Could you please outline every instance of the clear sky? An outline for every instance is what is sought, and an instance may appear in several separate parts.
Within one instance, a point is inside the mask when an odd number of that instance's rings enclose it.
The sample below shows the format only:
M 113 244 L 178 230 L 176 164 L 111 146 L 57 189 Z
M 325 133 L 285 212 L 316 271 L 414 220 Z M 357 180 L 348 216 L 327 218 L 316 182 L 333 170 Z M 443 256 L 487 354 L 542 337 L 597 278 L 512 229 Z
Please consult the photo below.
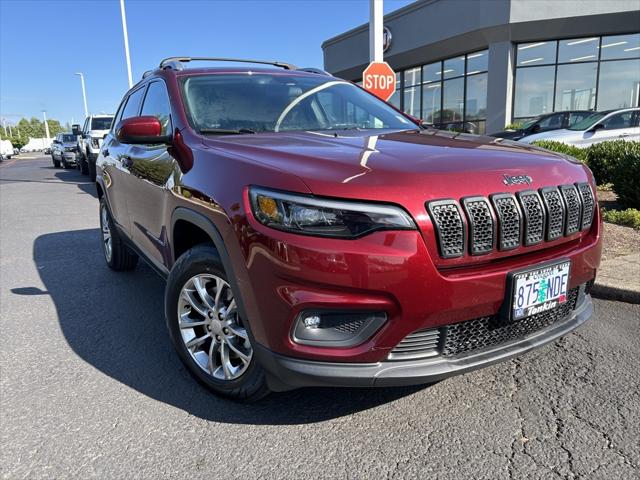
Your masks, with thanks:
M 42 110 L 47 110 L 47 116 L 65 122 L 81 123 L 84 116 L 80 80 L 73 72 L 83 72 L 85 76 L 89 112 L 114 112 L 127 86 L 127 78 L 119 0 L 0 0 L 0 117 L 13 124 L 20 118 L 16 115 L 42 117 Z M 125 0 L 134 84 L 143 72 L 156 66 L 161 58 L 176 55 L 237 57 L 280 60 L 303 66 L 323 67 L 321 44 L 324 40 L 368 21 L 369 0 Z M 408 4 L 413 0 L 384 0 L 385 14 Z

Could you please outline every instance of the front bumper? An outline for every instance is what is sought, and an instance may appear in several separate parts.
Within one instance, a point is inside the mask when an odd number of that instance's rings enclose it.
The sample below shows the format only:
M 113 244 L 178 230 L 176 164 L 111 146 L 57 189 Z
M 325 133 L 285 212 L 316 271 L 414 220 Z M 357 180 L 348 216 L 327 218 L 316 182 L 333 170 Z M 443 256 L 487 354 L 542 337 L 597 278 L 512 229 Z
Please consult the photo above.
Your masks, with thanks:
M 454 375 L 460 374 L 481 368 L 516 357 L 535 348 L 553 341 L 579 327 L 593 315 L 593 305 L 590 295 L 584 293 L 581 286 L 580 300 L 576 308 L 568 318 L 523 338 L 466 355 L 454 358 L 437 357 L 419 360 L 395 361 L 388 360 L 372 363 L 344 363 L 311 361 L 277 354 L 260 345 L 254 351 L 262 366 L 267 370 L 271 389 L 277 391 L 310 386 L 357 387 L 417 385 L 432 383 Z

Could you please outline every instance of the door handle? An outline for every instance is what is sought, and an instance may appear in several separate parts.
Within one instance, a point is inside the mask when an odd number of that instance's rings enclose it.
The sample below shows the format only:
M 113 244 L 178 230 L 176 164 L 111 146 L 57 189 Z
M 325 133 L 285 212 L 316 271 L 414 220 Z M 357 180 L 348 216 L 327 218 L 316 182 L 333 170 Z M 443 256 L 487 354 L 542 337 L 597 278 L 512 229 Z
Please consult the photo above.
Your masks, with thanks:
M 124 167 L 129 168 L 133 165 L 133 163 L 132 159 L 128 156 L 122 156 L 121 162 Z
M 623 133 L 619 135 L 620 138 L 625 137 L 627 137 L 631 135 L 628 133 Z

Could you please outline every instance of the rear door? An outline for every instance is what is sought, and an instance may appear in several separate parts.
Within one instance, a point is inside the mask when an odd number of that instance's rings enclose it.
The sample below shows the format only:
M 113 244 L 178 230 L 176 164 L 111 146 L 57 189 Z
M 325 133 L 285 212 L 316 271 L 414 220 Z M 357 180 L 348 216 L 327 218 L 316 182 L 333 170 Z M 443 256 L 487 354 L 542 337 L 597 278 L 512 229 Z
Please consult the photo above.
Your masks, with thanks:
M 131 145 L 128 154 L 130 158 L 128 207 L 131 223 L 131 234 L 135 243 L 152 260 L 167 267 L 170 260 L 166 220 L 168 215 L 166 211 L 167 198 L 170 194 L 174 174 L 180 174 L 178 164 L 169 152 L 166 144 L 158 145 Z M 158 117 L 162 126 L 162 135 L 169 135 L 172 131 L 171 108 L 166 86 L 163 80 L 154 80 L 149 85 L 143 103 L 140 115 Z
M 145 85 L 132 92 L 124 99 L 114 120 L 111 129 L 104 140 L 101 152 L 101 161 L 104 183 L 107 189 L 108 200 L 113 218 L 125 232 L 130 235 L 131 228 L 128 207 L 128 198 L 131 194 L 128 180 L 130 164 L 129 152 L 132 146 L 121 142 L 116 138 L 117 124 L 122 119 L 138 116 L 146 87 Z

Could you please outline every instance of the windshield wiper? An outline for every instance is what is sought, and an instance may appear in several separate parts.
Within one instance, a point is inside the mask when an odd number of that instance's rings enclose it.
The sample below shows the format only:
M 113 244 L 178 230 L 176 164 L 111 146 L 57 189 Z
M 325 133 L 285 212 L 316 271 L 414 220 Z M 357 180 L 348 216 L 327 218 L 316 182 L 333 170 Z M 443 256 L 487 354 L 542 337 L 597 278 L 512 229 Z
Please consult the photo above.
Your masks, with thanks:
M 199 130 L 199 133 L 204 134 L 224 135 L 229 134 L 255 134 L 256 131 L 247 128 L 233 129 L 211 128 L 203 128 Z

